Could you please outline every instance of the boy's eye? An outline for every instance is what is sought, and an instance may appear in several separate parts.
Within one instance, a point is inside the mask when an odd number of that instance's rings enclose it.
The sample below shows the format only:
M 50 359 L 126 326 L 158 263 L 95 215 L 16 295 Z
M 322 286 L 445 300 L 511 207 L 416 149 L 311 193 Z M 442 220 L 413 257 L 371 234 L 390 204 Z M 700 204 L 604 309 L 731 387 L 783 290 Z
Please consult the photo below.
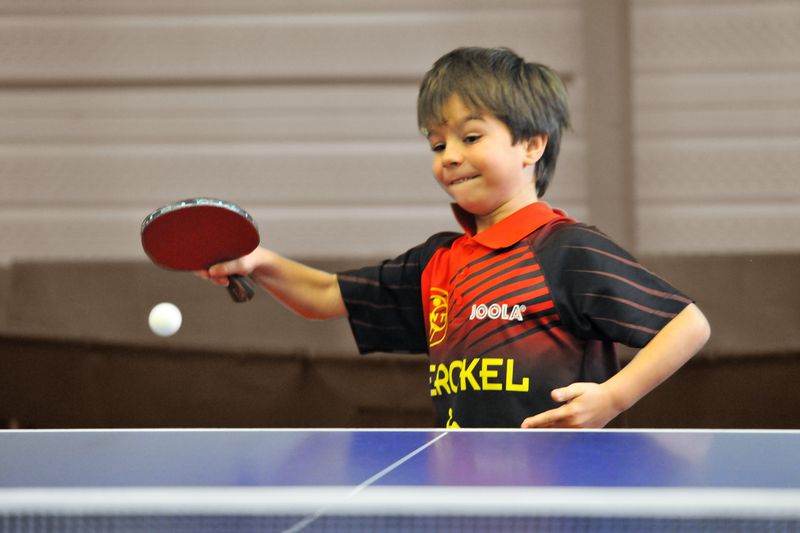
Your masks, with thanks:
M 471 144 L 476 142 L 481 139 L 481 135 L 475 134 L 471 134 L 464 137 L 464 143 L 469 144 Z
M 431 150 L 434 152 L 439 152 L 443 151 L 445 147 L 445 143 L 438 143 L 431 145 Z

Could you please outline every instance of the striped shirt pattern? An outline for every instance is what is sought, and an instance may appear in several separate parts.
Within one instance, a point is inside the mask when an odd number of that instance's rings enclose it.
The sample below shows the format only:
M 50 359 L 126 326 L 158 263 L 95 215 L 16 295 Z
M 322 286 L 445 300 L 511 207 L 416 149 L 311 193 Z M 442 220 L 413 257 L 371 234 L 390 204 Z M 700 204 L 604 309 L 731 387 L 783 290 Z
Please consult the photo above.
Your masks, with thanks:
M 524 418 L 555 406 L 549 391 L 579 381 L 603 382 L 619 369 L 613 343 L 642 347 L 692 301 L 648 270 L 597 229 L 577 223 L 541 204 L 533 204 L 478 235 L 441 233 L 400 256 L 376 266 L 339 273 L 339 281 L 356 342 L 362 354 L 373 351 L 427 353 L 430 360 L 429 382 L 438 426 L 517 427 Z

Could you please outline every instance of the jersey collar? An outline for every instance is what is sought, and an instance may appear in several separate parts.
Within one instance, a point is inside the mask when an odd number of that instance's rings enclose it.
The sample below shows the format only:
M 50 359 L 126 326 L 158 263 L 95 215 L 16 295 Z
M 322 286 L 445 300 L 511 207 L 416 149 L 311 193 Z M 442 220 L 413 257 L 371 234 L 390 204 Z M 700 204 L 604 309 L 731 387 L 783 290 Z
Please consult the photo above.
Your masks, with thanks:
M 544 202 L 535 202 L 520 209 L 503 220 L 476 234 L 476 225 L 474 216 L 456 204 L 452 204 L 453 211 L 458 222 L 469 237 L 479 244 L 492 249 L 498 249 L 505 248 L 514 244 L 552 220 L 566 216 L 564 212 L 552 208 Z

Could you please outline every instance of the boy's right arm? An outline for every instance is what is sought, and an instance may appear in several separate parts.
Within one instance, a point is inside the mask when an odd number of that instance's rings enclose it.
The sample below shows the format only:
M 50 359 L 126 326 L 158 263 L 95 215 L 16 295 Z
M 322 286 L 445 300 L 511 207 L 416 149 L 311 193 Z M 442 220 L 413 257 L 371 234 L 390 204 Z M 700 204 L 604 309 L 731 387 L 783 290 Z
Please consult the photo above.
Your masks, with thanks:
M 237 259 L 212 266 L 208 271 L 200 271 L 197 275 L 225 287 L 228 283 L 227 276 L 237 274 L 243 276 L 249 276 L 284 305 L 301 316 L 310 319 L 326 319 L 347 316 L 347 311 L 339 287 L 336 274 L 325 272 L 288 259 L 259 246 L 252 253 Z

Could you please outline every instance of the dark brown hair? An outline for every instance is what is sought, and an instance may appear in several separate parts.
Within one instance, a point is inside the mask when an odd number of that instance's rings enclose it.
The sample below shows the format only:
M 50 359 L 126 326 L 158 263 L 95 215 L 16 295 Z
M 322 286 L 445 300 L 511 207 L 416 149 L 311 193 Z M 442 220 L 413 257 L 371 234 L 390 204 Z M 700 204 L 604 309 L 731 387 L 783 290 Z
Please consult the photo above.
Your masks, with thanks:
M 418 125 L 422 133 L 427 136 L 429 126 L 443 123 L 442 109 L 451 96 L 458 94 L 465 106 L 473 110 L 493 114 L 509 128 L 514 143 L 527 140 L 539 134 L 546 134 L 548 138 L 545 152 L 534 168 L 537 196 L 543 196 L 552 178 L 559 152 L 562 131 L 570 126 L 566 89 L 558 75 L 548 67 L 537 63 L 529 63 L 508 48 L 463 47 L 452 51 L 438 59 L 426 74 L 421 84 L 417 103 Z

